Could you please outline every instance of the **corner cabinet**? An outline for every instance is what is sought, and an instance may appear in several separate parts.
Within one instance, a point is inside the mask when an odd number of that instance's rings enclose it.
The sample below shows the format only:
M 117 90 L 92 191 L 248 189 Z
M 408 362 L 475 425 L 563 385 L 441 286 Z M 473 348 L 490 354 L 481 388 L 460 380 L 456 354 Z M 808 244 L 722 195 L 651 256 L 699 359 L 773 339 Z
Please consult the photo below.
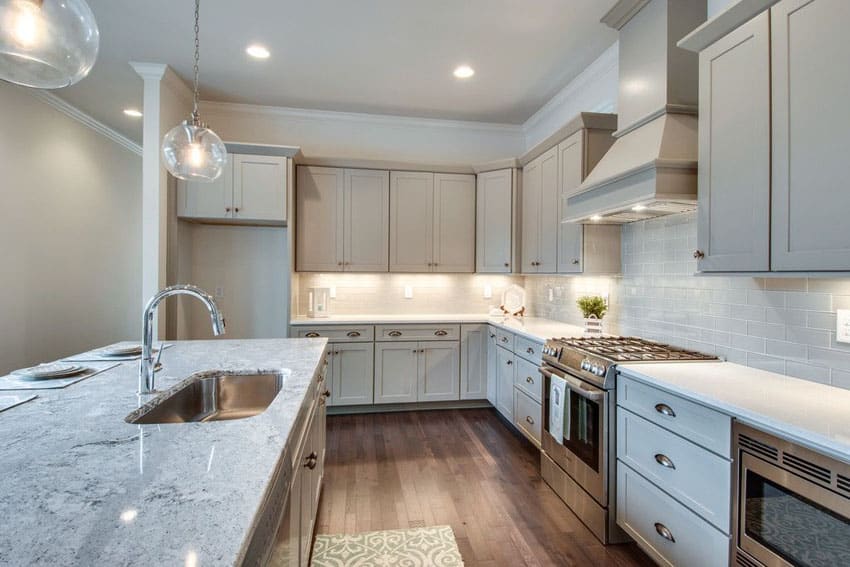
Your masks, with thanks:
M 511 273 L 513 268 L 513 221 L 514 177 L 517 170 L 511 168 L 480 173 L 477 177 L 476 216 L 476 273 Z
M 392 171 L 390 175 L 390 272 L 403 272 L 471 273 L 475 271 L 475 175 Z
M 614 119 L 614 115 L 600 115 L 582 114 L 565 127 L 566 138 L 526 164 L 522 171 L 521 256 L 521 270 L 523 274 L 575 274 L 588 273 L 611 274 L 621 272 L 620 245 L 620 227 L 616 225 L 587 225 L 560 222 L 566 215 L 567 198 L 571 196 L 613 143 L 612 130 L 607 127 Z
M 697 267 L 704 272 L 799 271 L 850 271 L 850 225 L 845 218 L 850 206 L 850 193 L 844 189 L 847 151 L 840 138 L 850 127 L 850 114 L 846 102 L 850 94 L 850 66 L 836 63 L 850 55 L 850 37 L 844 32 L 850 25 L 850 4 L 842 0 L 783 0 L 700 51 L 700 159 Z
M 229 153 L 224 171 L 218 179 L 211 183 L 179 180 L 177 187 L 177 216 L 182 219 L 225 223 L 242 224 L 281 225 L 287 222 L 287 158 L 280 156 L 233 154 Z
M 389 201 L 389 175 L 388 171 L 299 166 L 297 170 L 296 211 L 296 270 L 330 272 L 386 272 L 388 267 Z

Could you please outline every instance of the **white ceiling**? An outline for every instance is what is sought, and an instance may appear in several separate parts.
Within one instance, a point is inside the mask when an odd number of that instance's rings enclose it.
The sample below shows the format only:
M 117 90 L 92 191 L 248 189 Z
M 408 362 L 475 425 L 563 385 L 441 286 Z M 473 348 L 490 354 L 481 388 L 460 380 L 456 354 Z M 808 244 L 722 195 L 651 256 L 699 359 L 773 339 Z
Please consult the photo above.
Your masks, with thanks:
M 237 2 L 220 0 L 201 3 L 201 99 L 208 100 L 316 109 L 521 124 L 616 40 L 616 33 L 598 22 L 616 0 L 245 0 Z M 62 98 L 136 141 L 141 141 L 141 122 L 124 116 L 121 109 L 133 106 L 141 108 L 141 80 L 129 66 L 128 61 L 167 63 L 188 83 L 192 72 L 193 0 L 88 0 L 97 18 L 101 34 L 100 56 L 91 75 L 76 85 L 57 92 Z M 243 49 L 253 41 L 269 47 L 272 57 L 265 61 L 250 60 Z M 477 75 L 465 82 L 453 78 L 452 69 L 462 62 L 474 67 Z

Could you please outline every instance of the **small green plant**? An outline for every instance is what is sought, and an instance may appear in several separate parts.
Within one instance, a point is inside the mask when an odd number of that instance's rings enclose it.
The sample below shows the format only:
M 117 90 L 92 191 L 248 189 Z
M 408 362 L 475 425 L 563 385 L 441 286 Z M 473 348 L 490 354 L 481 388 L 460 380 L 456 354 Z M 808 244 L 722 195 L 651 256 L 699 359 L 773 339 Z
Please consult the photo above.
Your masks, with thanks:
M 607 306 L 605 300 L 600 296 L 581 296 L 576 302 L 584 317 L 585 318 L 589 318 L 594 317 L 598 319 L 602 319 L 607 311 Z

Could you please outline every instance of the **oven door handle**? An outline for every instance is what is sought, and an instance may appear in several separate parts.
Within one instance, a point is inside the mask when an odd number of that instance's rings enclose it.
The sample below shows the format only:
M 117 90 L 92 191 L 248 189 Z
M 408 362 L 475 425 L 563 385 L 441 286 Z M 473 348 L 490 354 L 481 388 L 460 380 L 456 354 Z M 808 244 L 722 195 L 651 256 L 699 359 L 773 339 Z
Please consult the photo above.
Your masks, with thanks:
M 604 395 L 604 390 L 588 390 L 580 380 L 567 375 L 558 375 L 558 377 L 564 380 L 567 386 L 573 393 L 592 401 L 597 402 L 603 399 Z M 539 368 L 539 373 L 551 379 L 554 373 L 549 370 L 543 368 Z

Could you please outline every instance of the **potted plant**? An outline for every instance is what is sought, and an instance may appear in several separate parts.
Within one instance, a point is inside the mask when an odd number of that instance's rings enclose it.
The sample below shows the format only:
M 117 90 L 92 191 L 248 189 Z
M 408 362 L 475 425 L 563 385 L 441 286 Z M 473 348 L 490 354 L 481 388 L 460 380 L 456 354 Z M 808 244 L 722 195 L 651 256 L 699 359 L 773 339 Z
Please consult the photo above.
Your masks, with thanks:
M 582 313 L 585 320 L 585 331 L 587 334 L 598 335 L 602 335 L 602 320 L 607 310 L 607 305 L 605 299 L 600 296 L 596 295 L 594 296 L 583 296 L 578 299 L 576 303 Z

